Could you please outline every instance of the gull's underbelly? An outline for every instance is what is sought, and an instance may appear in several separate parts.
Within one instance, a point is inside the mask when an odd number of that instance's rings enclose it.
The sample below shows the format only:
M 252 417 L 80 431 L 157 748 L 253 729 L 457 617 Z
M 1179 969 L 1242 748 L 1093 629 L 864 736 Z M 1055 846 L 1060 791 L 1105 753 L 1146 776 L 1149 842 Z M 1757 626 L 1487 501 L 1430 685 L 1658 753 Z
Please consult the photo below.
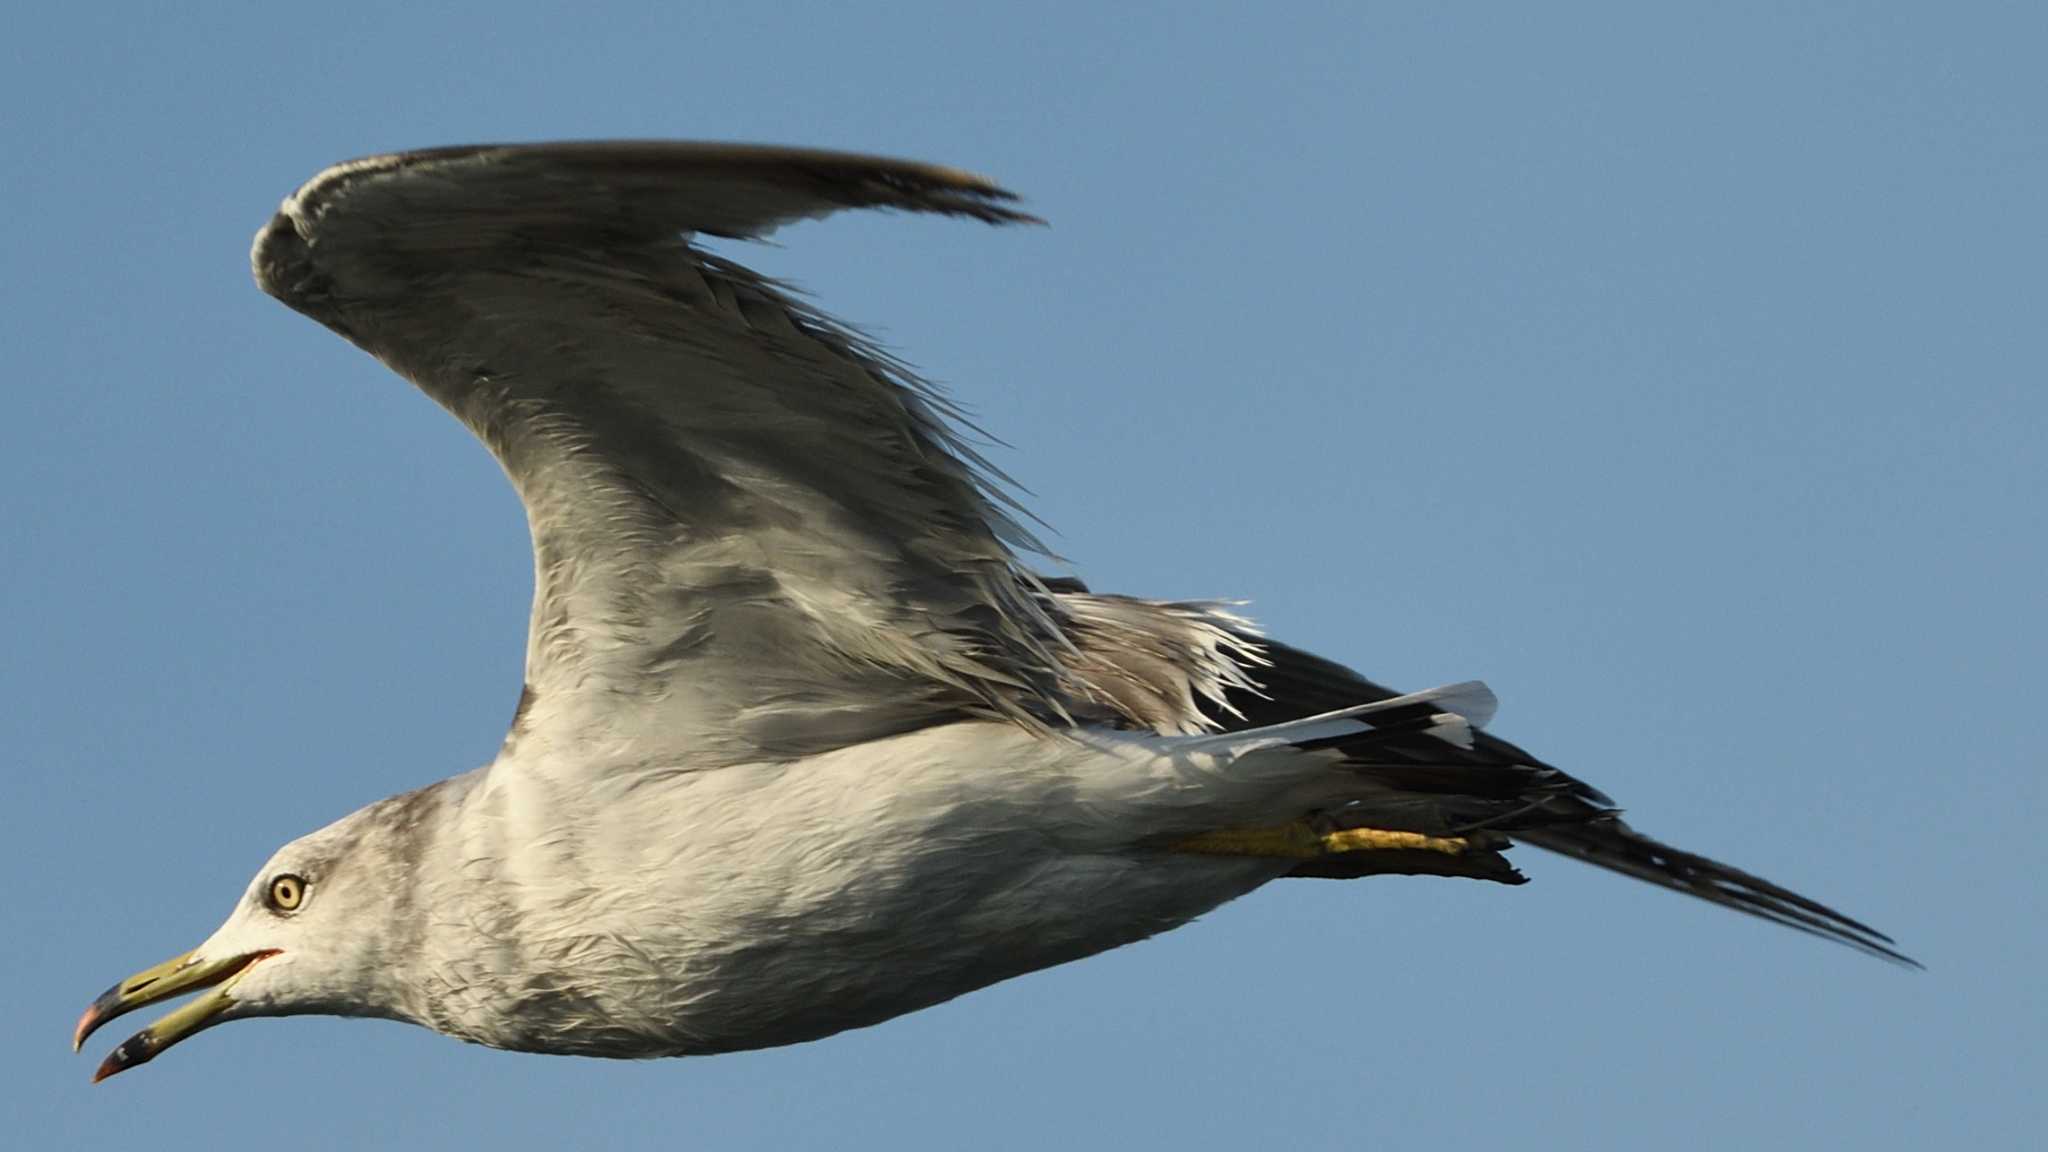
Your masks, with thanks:
M 684 842 L 653 827 L 598 828 L 578 850 L 587 874 L 606 877 L 606 889 L 553 908 L 542 902 L 560 892 L 530 891 L 520 916 L 523 987 L 503 990 L 518 1006 L 514 1011 L 450 1013 L 433 1026 L 494 1046 L 629 1057 L 706 1053 L 793 1043 L 887 1020 L 1007 978 L 1107 950 L 1175 927 L 1274 878 L 1286 862 L 1177 855 L 1147 848 L 1130 811 L 1103 820 L 1093 804 L 1077 804 L 1058 764 L 955 771 L 915 762 L 855 765 L 845 774 L 817 764 L 749 772 L 731 769 L 679 780 L 668 802 L 690 807 Z M 542 866 L 551 877 L 565 870 L 557 860 Z
M 1267 862 L 1178 857 L 1097 855 L 1020 861 L 1012 868 L 955 865 L 945 884 L 928 877 L 898 887 L 895 877 L 872 876 L 847 891 L 844 905 L 795 922 L 773 912 L 736 927 L 730 937 L 694 950 L 687 959 L 689 995 L 673 1023 L 679 1051 L 718 1051 L 798 1042 L 880 1022 L 1027 972 L 1074 960 L 1175 928 L 1272 878 L 1275 866 Z

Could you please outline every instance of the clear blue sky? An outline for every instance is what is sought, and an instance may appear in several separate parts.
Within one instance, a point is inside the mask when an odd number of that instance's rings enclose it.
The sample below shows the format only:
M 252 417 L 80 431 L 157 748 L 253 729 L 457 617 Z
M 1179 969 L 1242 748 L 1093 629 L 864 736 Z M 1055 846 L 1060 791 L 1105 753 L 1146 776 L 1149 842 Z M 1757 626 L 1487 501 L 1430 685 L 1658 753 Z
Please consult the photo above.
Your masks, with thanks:
M 1284 6 L 1255 16 L 1186 6 L 889 7 L 654 4 L 606 9 L 351 3 L 18 11 L 0 54 L 4 529 L 5 989 L 0 1001 L 0 1141 L 17 1148 L 1092 1147 L 2023 1147 L 2040 1139 L 2048 1061 L 2042 669 L 2048 130 L 2039 5 L 1711 5 Z M 69 1025 L 105 984 L 203 939 L 273 847 L 364 803 L 488 760 L 516 698 L 530 573 L 522 518 L 495 466 L 455 423 L 364 355 L 256 292 L 244 261 L 251 234 L 295 184 L 334 159 L 395 148 L 483 140 L 627 135 L 757 139 L 898 153 L 988 171 L 1028 196 L 1050 230 L 877 217 L 801 227 L 743 257 L 802 282 L 945 382 L 1015 449 L 999 453 L 1091 584 L 1160 596 L 1246 596 L 1272 632 L 1407 688 L 1484 676 L 1504 699 L 1496 730 L 1611 790 L 1642 828 L 1793 884 L 1890 930 L 1931 969 L 1914 974 L 1525 849 L 1526 888 L 1423 879 L 1276 885 L 1165 938 L 1017 981 L 881 1027 L 787 1050 L 637 1065 L 501 1054 L 393 1024 L 306 1019 L 231 1024 L 96 1089 L 86 1079 L 119 1027 L 71 1057 Z

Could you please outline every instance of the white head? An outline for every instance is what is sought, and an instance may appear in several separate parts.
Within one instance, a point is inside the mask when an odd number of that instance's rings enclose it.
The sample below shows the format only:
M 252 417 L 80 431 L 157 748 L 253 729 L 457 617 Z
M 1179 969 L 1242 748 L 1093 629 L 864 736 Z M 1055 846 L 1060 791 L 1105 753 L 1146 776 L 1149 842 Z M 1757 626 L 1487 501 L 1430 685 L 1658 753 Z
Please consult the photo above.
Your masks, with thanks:
M 180 1040 L 215 1024 L 242 1017 L 317 1014 L 408 1018 L 400 999 L 401 975 L 419 955 L 423 927 L 420 859 L 438 832 L 444 802 L 439 785 L 379 802 L 280 848 L 256 875 L 224 924 L 196 949 L 120 982 L 94 1001 L 78 1022 L 74 1048 L 106 1021 L 144 1006 L 203 988 L 205 993 L 121 1043 L 99 1067 L 95 1081 L 145 1062 Z

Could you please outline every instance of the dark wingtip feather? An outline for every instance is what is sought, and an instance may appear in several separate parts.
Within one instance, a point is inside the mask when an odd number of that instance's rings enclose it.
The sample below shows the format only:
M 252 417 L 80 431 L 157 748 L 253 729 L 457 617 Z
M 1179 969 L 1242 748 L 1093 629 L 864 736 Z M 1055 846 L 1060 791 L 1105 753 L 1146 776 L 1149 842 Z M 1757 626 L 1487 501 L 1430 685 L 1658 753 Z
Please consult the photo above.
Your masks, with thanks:
M 1858 920 L 1765 879 L 1700 855 L 1671 847 L 1639 833 L 1609 813 L 1583 823 L 1514 831 L 1515 839 L 1734 910 L 1848 946 L 1906 967 L 1924 970 L 1924 965 L 1897 949 L 1893 938 Z
M 1604 793 L 1486 732 L 1474 732 L 1472 747 L 1461 749 L 1440 741 L 1377 727 L 1371 732 L 1330 742 L 1353 754 L 1346 767 L 1370 774 L 1377 784 L 1408 794 L 1406 806 L 1377 799 L 1366 818 L 1387 827 L 1408 827 L 1438 835 L 1460 835 L 1489 830 L 1626 875 L 1866 952 L 1903 966 L 1923 968 L 1874 928 L 1764 879 L 1640 835 L 1624 823 Z M 1239 714 L 1217 719 L 1226 730 L 1261 727 L 1397 695 L 1341 666 L 1286 645 L 1263 640 L 1268 663 L 1258 671 L 1263 693 L 1233 693 L 1229 702 Z

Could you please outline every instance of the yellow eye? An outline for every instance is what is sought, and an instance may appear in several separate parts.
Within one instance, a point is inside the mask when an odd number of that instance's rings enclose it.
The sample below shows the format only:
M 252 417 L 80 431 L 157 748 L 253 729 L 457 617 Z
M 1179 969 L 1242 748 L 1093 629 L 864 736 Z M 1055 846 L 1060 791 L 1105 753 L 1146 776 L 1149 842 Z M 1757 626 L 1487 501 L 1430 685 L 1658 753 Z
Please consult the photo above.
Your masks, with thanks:
M 296 910 L 304 900 L 306 884 L 300 876 L 286 873 L 272 879 L 267 897 L 272 908 L 282 912 L 290 912 Z

